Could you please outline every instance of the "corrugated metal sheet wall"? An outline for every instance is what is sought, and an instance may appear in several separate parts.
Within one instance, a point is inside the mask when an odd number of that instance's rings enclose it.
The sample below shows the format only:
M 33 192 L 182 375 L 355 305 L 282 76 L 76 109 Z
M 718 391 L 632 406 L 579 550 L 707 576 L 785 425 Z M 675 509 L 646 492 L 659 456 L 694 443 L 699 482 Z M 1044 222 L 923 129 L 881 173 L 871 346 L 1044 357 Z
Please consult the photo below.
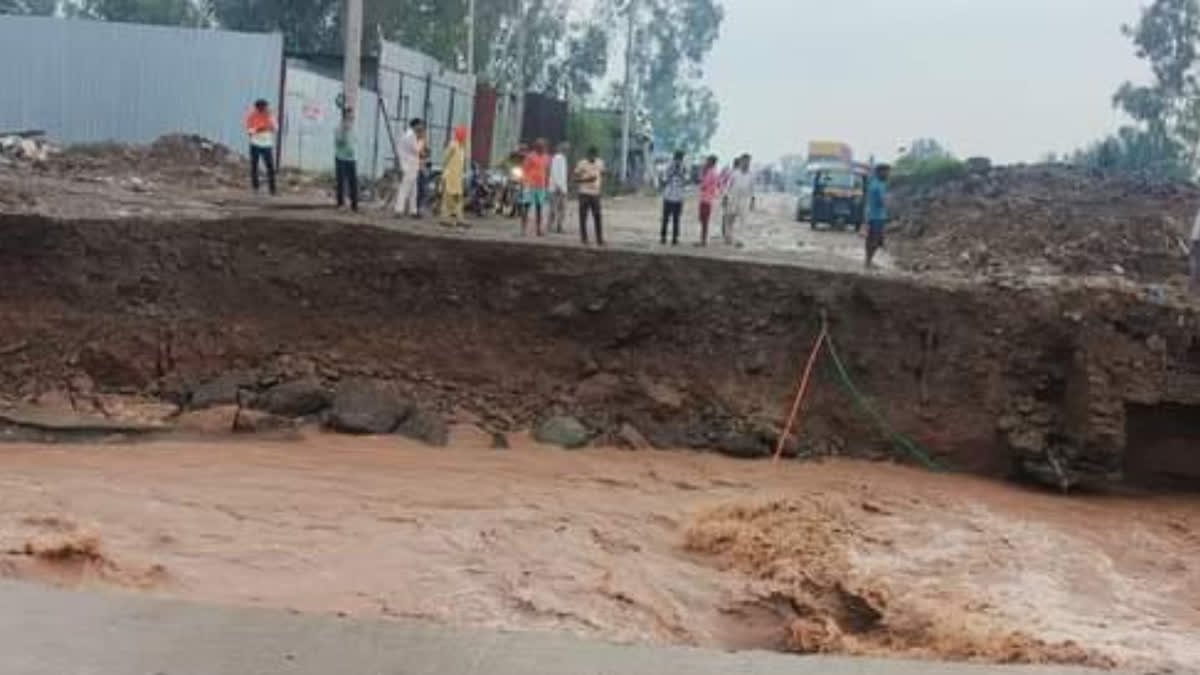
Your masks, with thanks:
M 0 16 L 0 129 L 44 129 L 53 139 L 67 143 L 108 141 L 146 143 L 165 133 L 197 133 L 243 152 L 247 140 L 241 122 L 253 99 L 264 98 L 278 106 L 282 60 L 282 36 L 53 18 Z
M 283 165 L 318 172 L 332 172 L 334 165 L 334 132 L 340 121 L 340 112 L 335 101 L 344 88 L 341 79 L 326 74 L 302 60 L 288 58 L 287 66 L 285 102 L 287 112 L 283 127 Z M 386 133 L 377 119 L 377 99 L 374 92 L 364 89 L 360 92 L 356 121 L 356 147 L 358 172 L 373 179 L 389 167 L 376 158 L 376 129 L 381 134 L 380 147 L 388 144 Z
M 425 119 L 427 127 L 427 138 L 433 162 L 440 164 L 444 149 L 454 126 L 471 124 L 475 92 L 475 78 L 446 68 L 432 57 L 384 40 L 381 46 L 379 71 L 377 80 L 380 94 L 394 132 L 398 135 L 405 133 L 408 119 L 419 117 Z M 381 152 L 382 164 L 392 166 L 394 153 L 390 147 L 385 158 Z M 381 146 L 386 133 L 380 133 Z

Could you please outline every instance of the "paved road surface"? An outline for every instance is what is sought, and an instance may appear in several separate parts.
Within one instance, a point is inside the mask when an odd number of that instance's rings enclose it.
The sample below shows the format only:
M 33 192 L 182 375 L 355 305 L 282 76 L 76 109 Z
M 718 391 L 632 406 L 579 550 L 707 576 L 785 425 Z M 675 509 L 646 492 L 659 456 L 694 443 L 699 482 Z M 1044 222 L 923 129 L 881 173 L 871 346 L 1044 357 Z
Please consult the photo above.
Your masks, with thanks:
M 129 595 L 57 590 L 13 582 L 0 582 L 0 636 L 4 675 L 394 675 L 405 674 L 442 675 L 711 675 L 1064 675 L 1090 672 L 1064 668 L 1010 668 L 800 657 L 766 653 L 729 653 L 700 649 L 615 646 L 581 641 L 563 635 L 452 630 L 411 623 L 365 621 L 259 610 L 192 606 Z

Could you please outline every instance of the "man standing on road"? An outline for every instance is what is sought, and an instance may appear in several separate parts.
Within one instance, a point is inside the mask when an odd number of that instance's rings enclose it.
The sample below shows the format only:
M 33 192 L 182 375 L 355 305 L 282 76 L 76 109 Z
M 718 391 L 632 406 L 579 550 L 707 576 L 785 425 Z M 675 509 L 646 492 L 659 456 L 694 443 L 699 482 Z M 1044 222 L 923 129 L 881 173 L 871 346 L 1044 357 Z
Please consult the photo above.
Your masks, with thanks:
M 528 223 L 530 210 L 535 210 L 536 236 L 544 236 L 543 225 L 543 211 L 547 203 L 547 184 L 549 164 L 549 158 L 546 153 L 547 143 L 545 139 L 537 139 L 534 144 L 533 151 L 526 156 L 522 164 L 523 192 L 522 235 L 528 235 Z
M 736 227 L 745 225 L 749 210 L 749 206 L 754 194 L 753 176 L 750 172 L 751 156 L 743 153 L 735 162 L 734 169 L 729 180 L 728 195 L 728 215 L 725 236 L 725 243 L 733 246 L 736 242 L 735 235 Z
M 701 232 L 699 246 L 706 246 L 713 207 L 721 190 L 721 176 L 717 168 L 718 158 L 714 154 L 707 158 L 700 181 L 700 192 L 699 217 Z
M 268 100 L 260 99 L 254 103 L 253 109 L 246 116 L 245 125 L 249 137 L 252 187 L 256 193 L 260 188 L 258 165 L 261 160 L 266 167 L 269 191 L 273 195 L 277 193 L 274 159 L 274 149 L 277 124 L 270 111 Z
M 421 140 L 424 134 L 424 122 L 419 118 L 415 118 L 410 121 L 408 131 L 398 140 L 395 152 L 399 161 L 401 174 L 394 209 L 395 214 L 419 216 L 419 209 L 417 187 L 420 171 Z
M 558 145 L 557 150 L 551 161 L 549 181 L 551 214 L 550 221 L 552 231 L 556 233 L 562 233 L 564 223 L 569 185 L 568 184 L 568 166 L 567 153 L 570 146 L 564 142 Z
M 358 212 L 358 193 L 354 127 L 354 111 L 350 108 L 343 108 L 342 118 L 335 131 L 334 137 L 335 155 L 336 199 L 338 208 L 344 207 L 347 194 L 353 211 Z
M 884 247 L 884 233 L 888 219 L 888 215 L 886 207 L 887 187 L 887 181 L 890 174 L 890 167 L 884 163 L 875 167 L 874 174 L 869 183 L 867 194 L 867 212 L 868 230 L 865 248 L 865 267 L 869 269 L 874 267 L 873 260 L 877 250 Z
M 587 151 L 585 159 L 580 161 L 574 172 L 574 179 L 578 186 L 580 235 L 582 243 L 586 246 L 588 242 L 587 219 L 589 211 L 593 217 L 597 246 L 604 246 L 602 229 L 601 199 L 603 184 L 604 162 L 598 158 L 598 149 L 592 145 Z
M 663 199 L 660 240 L 662 245 L 667 243 L 667 232 L 668 220 L 672 221 L 672 230 L 671 245 L 679 245 L 680 224 L 686 180 L 686 171 L 683 165 L 684 153 L 676 150 L 663 178 Z

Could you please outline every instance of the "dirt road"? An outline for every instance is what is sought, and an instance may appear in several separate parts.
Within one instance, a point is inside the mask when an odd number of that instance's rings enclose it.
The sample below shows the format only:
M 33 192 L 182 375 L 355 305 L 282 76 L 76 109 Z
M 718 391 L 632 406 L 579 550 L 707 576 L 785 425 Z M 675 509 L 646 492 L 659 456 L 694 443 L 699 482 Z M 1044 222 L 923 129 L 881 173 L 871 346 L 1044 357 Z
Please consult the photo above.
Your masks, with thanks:
M 851 462 L 773 466 L 687 453 L 551 450 L 518 438 L 510 451 L 491 450 L 483 434 L 461 427 L 451 449 L 435 450 L 392 439 L 354 439 L 314 436 L 302 442 L 194 443 L 0 448 L 0 565 L 3 576 L 75 587 L 116 586 L 207 603 L 259 606 L 368 617 L 413 618 L 457 626 L 560 631 L 618 641 L 964 660 L 1130 666 L 1200 666 L 1195 636 L 1200 629 L 1199 502 L 1193 498 L 1083 498 L 1070 501 L 982 480 Z

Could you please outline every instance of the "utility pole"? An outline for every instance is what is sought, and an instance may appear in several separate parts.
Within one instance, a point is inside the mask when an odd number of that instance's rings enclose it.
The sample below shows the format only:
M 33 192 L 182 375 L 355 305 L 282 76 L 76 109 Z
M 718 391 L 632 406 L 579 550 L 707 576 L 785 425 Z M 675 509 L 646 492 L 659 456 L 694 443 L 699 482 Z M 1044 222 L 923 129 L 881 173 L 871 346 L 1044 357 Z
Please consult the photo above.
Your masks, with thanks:
M 517 48 L 517 58 L 515 120 L 514 145 L 520 143 L 525 109 L 525 94 L 527 86 L 525 79 L 525 63 L 527 51 L 528 29 L 528 24 L 525 6 L 525 0 L 517 0 L 517 10 L 518 22 L 516 36 L 518 41 Z
M 467 23 L 467 73 L 474 82 L 475 74 L 475 0 L 469 0 L 468 4 Z M 475 110 L 475 91 L 470 92 L 471 100 L 471 114 L 468 125 L 468 134 L 466 139 L 464 151 L 468 167 L 473 167 L 473 151 L 472 144 L 474 132 Z
M 469 0 L 468 5 L 468 14 L 467 18 L 468 24 L 467 28 L 468 32 L 467 39 L 467 74 L 475 76 L 475 10 L 476 4 L 475 0 Z
M 623 185 L 627 185 L 629 181 L 629 158 L 632 115 L 632 100 L 633 58 L 635 27 L 638 0 L 629 0 L 627 8 L 627 31 L 625 51 L 625 71 L 623 87 L 623 120 L 621 150 L 621 181 Z
M 346 23 L 344 53 L 343 94 L 343 108 L 357 112 L 360 80 L 361 76 L 361 62 L 363 19 L 363 7 L 362 0 L 346 0 L 345 15 Z

